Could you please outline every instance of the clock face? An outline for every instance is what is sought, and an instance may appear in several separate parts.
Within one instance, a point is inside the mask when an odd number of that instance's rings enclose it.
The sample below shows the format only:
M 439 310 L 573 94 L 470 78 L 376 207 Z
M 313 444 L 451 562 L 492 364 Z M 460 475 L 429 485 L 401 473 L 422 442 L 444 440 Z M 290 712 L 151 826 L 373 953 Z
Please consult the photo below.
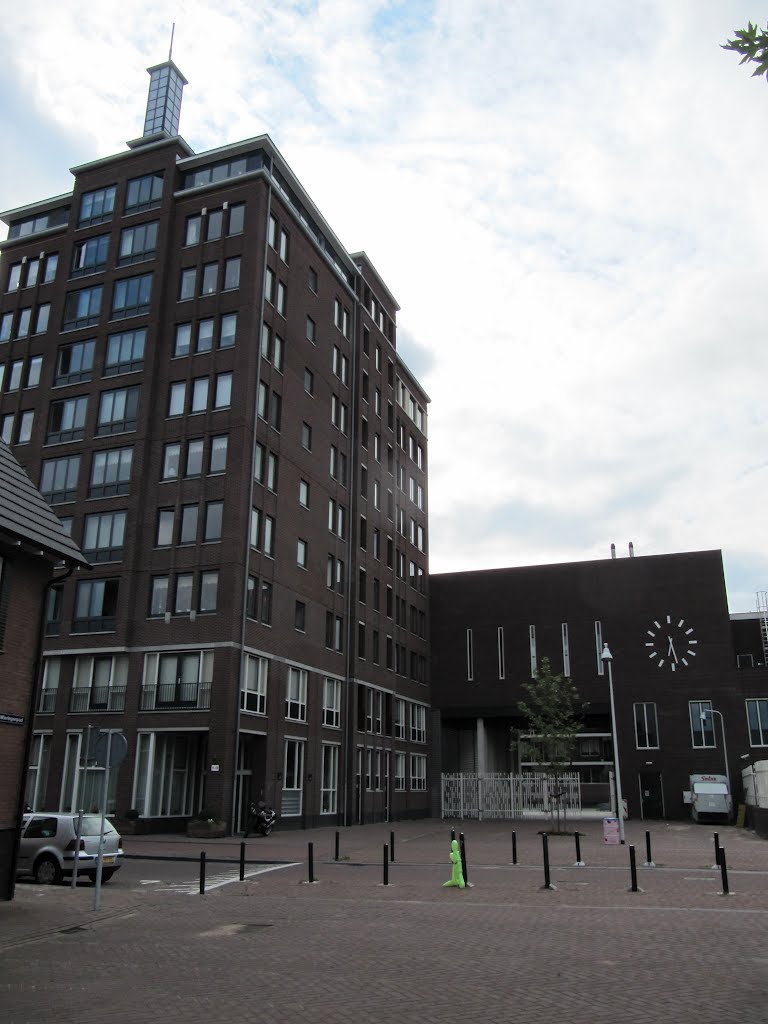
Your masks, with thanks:
M 682 618 L 678 618 L 667 614 L 654 621 L 652 627 L 648 629 L 645 644 L 649 657 L 659 669 L 668 669 L 674 672 L 689 667 L 697 655 L 698 640 L 694 637 L 694 629 Z

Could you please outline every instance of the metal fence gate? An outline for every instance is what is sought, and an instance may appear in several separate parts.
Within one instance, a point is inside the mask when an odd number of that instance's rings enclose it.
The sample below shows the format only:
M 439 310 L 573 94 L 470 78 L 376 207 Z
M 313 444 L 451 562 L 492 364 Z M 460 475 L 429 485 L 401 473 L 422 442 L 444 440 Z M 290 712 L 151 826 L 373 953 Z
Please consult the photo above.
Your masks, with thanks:
M 468 773 L 442 774 L 441 779 L 442 818 L 506 819 L 511 818 L 536 817 L 558 809 L 568 813 L 581 811 L 581 794 L 579 773 L 563 773 L 555 779 L 541 773 L 526 773 L 518 775 L 503 773 Z

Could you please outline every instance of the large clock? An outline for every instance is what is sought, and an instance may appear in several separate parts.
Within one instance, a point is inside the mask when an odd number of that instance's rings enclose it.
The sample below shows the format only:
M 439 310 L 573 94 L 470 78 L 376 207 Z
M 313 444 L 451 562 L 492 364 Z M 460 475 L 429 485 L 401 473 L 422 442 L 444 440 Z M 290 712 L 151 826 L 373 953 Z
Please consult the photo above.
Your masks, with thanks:
M 669 669 L 673 672 L 690 666 L 692 660 L 696 658 L 698 641 L 694 635 L 694 629 L 682 619 L 667 614 L 654 621 L 652 628 L 648 629 L 645 643 L 649 657 L 659 669 Z

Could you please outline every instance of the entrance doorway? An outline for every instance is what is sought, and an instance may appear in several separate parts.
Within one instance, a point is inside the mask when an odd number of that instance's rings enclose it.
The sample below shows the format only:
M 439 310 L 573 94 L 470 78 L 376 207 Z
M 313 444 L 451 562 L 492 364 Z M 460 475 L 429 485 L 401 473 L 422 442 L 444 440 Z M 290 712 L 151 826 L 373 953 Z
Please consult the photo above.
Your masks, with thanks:
M 639 772 L 639 779 L 641 806 L 641 818 L 646 819 L 661 819 L 665 818 L 662 779 L 661 772 Z

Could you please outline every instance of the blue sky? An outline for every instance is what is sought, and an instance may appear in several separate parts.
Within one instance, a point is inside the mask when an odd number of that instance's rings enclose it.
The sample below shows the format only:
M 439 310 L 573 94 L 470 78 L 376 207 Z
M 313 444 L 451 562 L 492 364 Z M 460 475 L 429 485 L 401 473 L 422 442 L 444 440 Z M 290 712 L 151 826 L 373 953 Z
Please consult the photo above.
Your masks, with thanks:
M 601 0 L 460 0 L 279 3 L 106 1 L 83 9 L 44 0 L 5 11 L 0 32 L 2 80 L 0 206 L 5 209 L 70 189 L 69 166 L 120 150 L 141 131 L 149 67 L 166 57 L 172 21 L 177 22 L 173 56 L 187 78 L 180 133 L 199 151 L 268 131 L 349 250 L 366 249 L 400 303 L 399 349 L 430 394 L 430 557 L 433 572 L 608 556 L 611 541 L 624 553 L 631 539 L 638 555 L 722 547 L 732 612 L 752 610 L 757 590 L 768 589 L 768 553 L 763 536 L 768 480 L 765 382 L 768 377 L 768 206 L 765 202 L 768 88 L 718 45 L 745 23 L 768 15 L 741 0 L 644 0 L 607 5 Z

